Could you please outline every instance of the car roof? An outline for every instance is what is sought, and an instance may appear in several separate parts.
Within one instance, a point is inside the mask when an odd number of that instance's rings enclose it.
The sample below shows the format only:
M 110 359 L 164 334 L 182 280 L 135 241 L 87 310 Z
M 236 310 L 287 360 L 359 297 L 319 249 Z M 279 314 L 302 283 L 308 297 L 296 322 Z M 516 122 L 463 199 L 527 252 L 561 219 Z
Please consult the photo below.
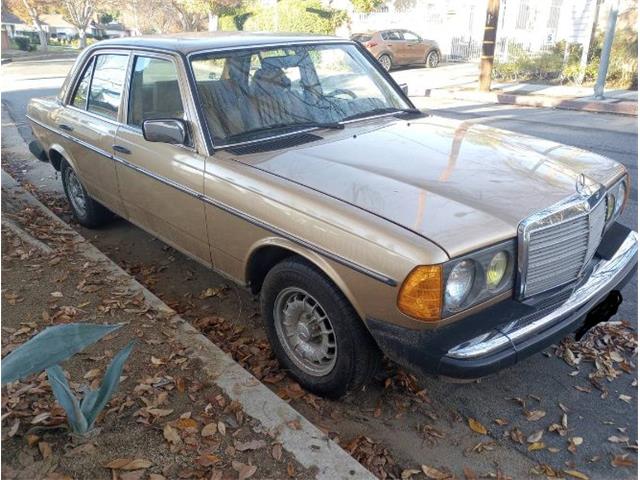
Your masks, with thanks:
M 334 36 L 313 35 L 294 33 L 240 32 L 218 31 L 220 32 L 196 32 L 166 35 L 156 35 L 136 37 L 125 37 L 101 41 L 93 45 L 91 49 L 105 47 L 125 47 L 158 49 L 174 51 L 187 55 L 195 52 L 212 49 L 237 48 L 263 46 L 275 44 L 284 44 L 327 41 L 332 42 L 339 41 L 350 42 L 350 40 Z

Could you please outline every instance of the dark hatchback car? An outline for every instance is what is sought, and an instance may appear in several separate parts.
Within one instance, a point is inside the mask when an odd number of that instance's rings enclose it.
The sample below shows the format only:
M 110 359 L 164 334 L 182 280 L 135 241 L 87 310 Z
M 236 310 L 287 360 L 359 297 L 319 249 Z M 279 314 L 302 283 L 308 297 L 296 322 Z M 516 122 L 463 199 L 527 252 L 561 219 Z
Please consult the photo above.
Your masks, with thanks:
M 432 40 L 428 40 L 411 31 L 402 29 L 391 29 L 365 33 L 357 33 L 352 35 L 350 39 L 360 42 L 380 63 L 388 71 L 395 66 L 414 65 L 421 64 L 434 69 L 441 61 L 441 53 L 437 43 Z

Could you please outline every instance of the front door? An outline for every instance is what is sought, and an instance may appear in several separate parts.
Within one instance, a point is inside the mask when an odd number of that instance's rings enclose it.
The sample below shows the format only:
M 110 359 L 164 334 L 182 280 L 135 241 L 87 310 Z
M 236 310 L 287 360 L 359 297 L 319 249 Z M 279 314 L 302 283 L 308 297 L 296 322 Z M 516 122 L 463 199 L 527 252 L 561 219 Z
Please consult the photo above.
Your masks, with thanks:
M 101 53 L 88 59 L 83 72 L 67 105 L 60 112 L 56 119 L 56 127 L 69 138 L 74 140 L 65 143 L 65 152 L 90 196 L 116 212 L 123 214 L 123 206 L 119 195 L 115 164 L 111 157 L 113 144 L 118 124 L 118 111 L 129 59 L 129 55 L 120 53 Z
M 403 38 L 406 51 L 406 57 L 407 63 L 415 64 L 416 63 L 424 63 L 426 59 L 426 47 L 419 36 L 412 32 L 406 30 L 401 32 Z
M 204 204 L 201 198 L 203 191 L 205 157 L 197 153 L 190 138 L 184 146 L 148 141 L 143 137 L 142 126 L 145 120 L 174 118 L 184 120 L 194 125 L 185 109 L 186 78 L 181 74 L 174 57 L 155 53 L 134 53 L 130 69 L 123 124 L 117 131 L 114 146 L 114 153 L 121 195 L 131 221 L 155 234 L 169 244 L 207 264 L 212 264 L 205 222 Z

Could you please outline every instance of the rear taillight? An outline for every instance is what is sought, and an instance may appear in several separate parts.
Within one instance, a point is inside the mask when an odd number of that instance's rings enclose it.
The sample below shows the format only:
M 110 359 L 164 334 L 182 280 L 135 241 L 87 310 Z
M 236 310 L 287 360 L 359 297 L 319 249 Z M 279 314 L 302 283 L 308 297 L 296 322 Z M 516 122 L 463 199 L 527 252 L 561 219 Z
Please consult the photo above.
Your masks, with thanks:
M 372 48 L 378 45 L 377 44 L 375 41 L 368 41 L 363 45 L 367 48 Z

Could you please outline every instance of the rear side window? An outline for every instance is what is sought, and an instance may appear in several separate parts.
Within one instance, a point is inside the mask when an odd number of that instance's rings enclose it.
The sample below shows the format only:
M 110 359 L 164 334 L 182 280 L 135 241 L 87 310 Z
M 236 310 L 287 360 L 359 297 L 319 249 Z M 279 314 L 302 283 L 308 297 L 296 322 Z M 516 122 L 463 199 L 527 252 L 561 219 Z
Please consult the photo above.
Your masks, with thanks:
M 128 56 L 124 55 L 115 55 L 108 54 L 96 56 L 94 72 L 89 94 L 88 106 L 87 110 L 96 114 L 115 120 L 117 117 L 128 61 Z
M 93 67 L 94 59 L 92 58 L 86 67 L 80 81 L 77 86 L 74 96 L 72 100 L 71 105 L 84 109 L 86 108 L 87 99 Z
M 364 43 L 371 40 L 372 38 L 372 34 L 354 34 L 351 38 L 352 40 Z
M 184 118 L 184 110 L 179 88 L 177 70 L 175 65 L 171 60 L 140 56 L 136 56 L 130 90 L 128 124 L 141 127 L 144 120 L 166 118 Z
M 396 31 L 388 31 L 382 33 L 382 38 L 385 40 L 397 41 L 401 40 L 401 38 L 398 32 Z

